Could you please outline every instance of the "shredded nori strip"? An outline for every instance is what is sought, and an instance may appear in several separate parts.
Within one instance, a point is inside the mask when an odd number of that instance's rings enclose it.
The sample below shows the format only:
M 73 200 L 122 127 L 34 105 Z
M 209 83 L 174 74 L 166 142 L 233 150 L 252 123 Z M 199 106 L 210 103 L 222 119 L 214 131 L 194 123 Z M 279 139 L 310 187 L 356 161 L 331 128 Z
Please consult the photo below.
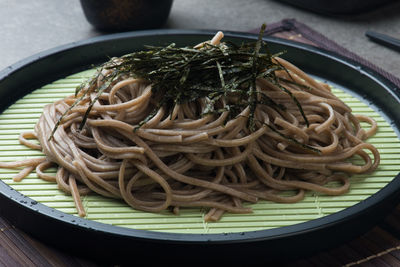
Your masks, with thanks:
M 183 47 L 177 47 L 174 42 L 166 46 L 145 46 L 145 50 L 131 53 L 118 58 L 113 58 L 100 66 L 101 70 L 112 70 L 112 75 L 102 76 L 99 70 L 96 75 L 85 83 L 77 87 L 76 95 L 86 88 L 83 94 L 97 92 L 96 96 L 91 102 L 80 126 L 81 130 L 84 125 L 92 107 L 103 91 L 115 81 L 122 77 L 141 78 L 151 83 L 153 96 L 161 93 L 162 97 L 158 105 L 135 129 L 139 128 L 153 117 L 162 105 L 170 114 L 175 104 L 181 104 L 194 101 L 200 98 L 205 98 L 207 104 L 203 115 L 218 114 L 228 110 L 229 114 L 227 120 L 237 117 L 244 108 L 248 106 L 250 110 L 248 121 L 248 126 L 251 132 L 255 130 L 254 113 L 257 105 L 267 105 L 277 110 L 285 110 L 284 106 L 276 103 L 266 95 L 256 90 L 256 82 L 257 78 L 263 78 L 275 85 L 289 95 L 298 108 L 307 126 L 308 121 L 299 102 L 293 94 L 283 86 L 280 82 L 292 83 L 304 88 L 293 80 L 278 78 L 274 72 L 281 70 L 288 72 L 279 62 L 272 60 L 285 52 L 272 55 L 262 38 L 266 25 L 262 25 L 257 41 L 244 43 L 240 45 L 229 42 L 213 45 L 205 42 L 203 47 L 198 49 L 191 46 Z M 226 101 L 225 107 L 215 109 L 215 104 L 220 97 L 239 96 L 233 101 Z M 104 85 L 99 88 L 94 87 L 99 76 L 104 80 Z M 63 117 L 62 115 L 55 128 L 58 126 Z M 270 129 L 275 129 L 273 125 L 269 125 Z M 80 101 L 83 97 L 79 97 L 76 102 Z

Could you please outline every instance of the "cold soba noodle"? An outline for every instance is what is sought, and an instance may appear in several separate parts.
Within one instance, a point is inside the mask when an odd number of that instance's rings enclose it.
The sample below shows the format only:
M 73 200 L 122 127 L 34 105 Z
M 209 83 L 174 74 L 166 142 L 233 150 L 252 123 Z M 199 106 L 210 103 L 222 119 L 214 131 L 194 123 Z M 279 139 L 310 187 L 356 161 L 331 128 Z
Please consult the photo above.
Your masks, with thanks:
M 371 172 L 377 168 L 380 157 L 376 147 L 363 141 L 376 133 L 377 125 L 370 117 L 351 114 L 351 109 L 332 93 L 328 85 L 314 80 L 295 66 L 276 55 L 261 53 L 260 48 L 263 44 L 260 39 L 252 46 L 248 44 L 238 47 L 219 42 L 223 35 L 220 31 L 212 40 L 190 48 L 177 48 L 170 46 L 113 59 L 104 64 L 93 79 L 79 88 L 76 94 L 46 106 L 33 132 L 20 134 L 20 142 L 29 147 L 43 151 L 46 157 L 0 164 L 4 168 L 24 167 L 14 179 L 20 180 L 35 169 L 40 178 L 57 183 L 60 189 L 73 196 L 79 215 L 86 216 L 80 197 L 93 192 L 104 196 L 123 200 L 135 209 L 150 212 L 158 212 L 169 209 L 178 214 L 181 207 L 208 207 L 205 221 L 218 221 L 224 212 L 249 213 L 251 208 L 244 206 L 244 202 L 254 203 L 261 199 L 286 203 L 299 202 L 308 190 L 330 195 L 345 194 L 349 189 L 349 175 Z M 148 76 L 141 76 L 141 66 L 130 72 L 125 69 L 155 56 L 157 60 L 166 59 L 168 55 L 156 57 L 171 50 L 182 56 L 169 65 L 154 62 L 155 73 L 161 73 L 162 81 L 153 79 L 153 72 L 147 70 Z M 170 73 L 181 60 L 183 68 L 174 70 L 180 75 L 172 85 Z M 45 170 L 54 165 L 59 166 L 55 176 L 45 174 Z M 370 124 L 368 130 L 361 128 L 360 121 Z M 40 145 L 29 142 L 30 138 L 38 138 Z M 204 79 L 204 85 L 194 83 L 195 79 Z M 203 65 L 208 65 L 200 70 L 192 70 Z M 248 65 L 246 76 L 241 72 Z M 353 157 L 363 164 L 354 164 Z M 199 63 L 202 56 L 209 57 Z

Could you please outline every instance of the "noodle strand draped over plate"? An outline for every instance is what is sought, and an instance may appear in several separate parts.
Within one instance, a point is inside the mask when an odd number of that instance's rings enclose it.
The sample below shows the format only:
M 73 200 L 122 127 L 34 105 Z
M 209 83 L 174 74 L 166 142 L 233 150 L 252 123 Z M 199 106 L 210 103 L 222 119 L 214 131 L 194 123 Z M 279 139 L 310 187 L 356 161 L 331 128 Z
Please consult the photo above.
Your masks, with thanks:
M 380 157 L 377 149 L 364 141 L 376 133 L 377 125 L 370 117 L 352 114 L 351 109 L 331 93 L 329 86 L 314 80 L 294 65 L 279 57 L 274 57 L 273 61 L 283 69 L 273 71 L 280 81 L 280 86 L 262 78 L 256 78 L 255 90 L 261 95 L 273 100 L 281 109 L 266 105 L 248 106 L 242 108 L 237 115 L 232 117 L 229 110 L 204 115 L 207 108 L 208 99 L 200 98 L 184 103 L 176 103 L 169 110 L 162 105 L 149 117 L 164 96 L 152 90 L 153 84 L 144 78 L 120 75 L 108 85 L 104 78 L 114 73 L 103 67 L 92 85 L 103 90 L 100 95 L 94 91 L 86 95 L 82 92 L 46 106 L 33 132 L 20 134 L 20 142 L 33 149 L 42 150 L 47 157 L 0 164 L 4 168 L 15 168 L 24 167 L 14 180 L 20 180 L 35 169 L 38 176 L 46 180 L 56 182 L 60 189 L 73 196 L 80 216 L 86 216 L 80 197 L 93 192 L 108 197 L 122 199 L 135 209 L 151 212 L 158 212 L 169 209 L 178 214 L 181 207 L 208 207 L 205 221 L 218 221 L 224 212 L 249 213 L 251 209 L 245 202 L 255 203 L 260 199 L 288 203 L 300 201 L 307 190 L 333 195 L 345 194 L 350 188 L 349 175 L 371 172 L 377 168 Z M 236 95 L 226 95 L 213 103 L 215 110 L 220 110 L 238 100 Z M 45 174 L 44 170 L 54 165 L 59 166 L 55 176 Z M 218 46 L 223 35 L 219 33 L 208 43 Z M 254 129 L 248 126 L 250 117 L 254 120 Z M 33 138 L 38 138 L 40 145 L 29 142 Z M 207 49 L 204 43 L 194 47 L 198 49 Z M 361 122 L 369 124 L 368 130 L 361 127 Z

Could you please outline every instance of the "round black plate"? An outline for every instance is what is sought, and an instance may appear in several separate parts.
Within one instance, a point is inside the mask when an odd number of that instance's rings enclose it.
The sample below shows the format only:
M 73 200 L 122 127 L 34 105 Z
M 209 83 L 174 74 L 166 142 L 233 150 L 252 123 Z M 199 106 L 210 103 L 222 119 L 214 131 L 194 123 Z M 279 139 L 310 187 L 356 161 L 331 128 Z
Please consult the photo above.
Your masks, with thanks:
M 209 263 L 217 261 L 226 262 L 257 262 L 285 260 L 316 252 L 333 246 L 350 239 L 364 232 L 375 224 L 392 209 L 399 199 L 400 180 L 398 176 L 385 187 L 375 194 L 363 201 L 342 211 L 321 218 L 290 226 L 267 230 L 220 234 L 186 234 L 164 233 L 130 229 L 108 225 L 80 218 L 55 210 L 26 197 L 1 181 L 0 186 L 0 213 L 19 228 L 47 243 L 63 249 L 109 262 L 135 262 L 148 259 L 150 263 L 161 262 L 173 262 L 177 263 L 200 262 Z M 143 45 L 164 45 L 174 42 L 179 46 L 192 45 L 211 38 L 215 32 L 204 31 L 157 30 L 108 35 L 66 45 L 32 56 L 0 72 L 0 107 L 4 110 L 16 100 L 37 88 L 58 79 L 87 68 L 94 64 L 106 61 L 110 56 L 116 56 L 143 49 Z M 272 52 L 286 50 L 285 58 L 309 73 L 347 88 L 367 101 L 373 101 L 374 105 L 390 123 L 397 132 L 400 126 L 400 112 L 399 89 L 383 77 L 372 70 L 334 54 L 310 46 L 274 38 L 265 38 Z M 227 32 L 225 39 L 238 43 L 256 39 L 257 35 Z

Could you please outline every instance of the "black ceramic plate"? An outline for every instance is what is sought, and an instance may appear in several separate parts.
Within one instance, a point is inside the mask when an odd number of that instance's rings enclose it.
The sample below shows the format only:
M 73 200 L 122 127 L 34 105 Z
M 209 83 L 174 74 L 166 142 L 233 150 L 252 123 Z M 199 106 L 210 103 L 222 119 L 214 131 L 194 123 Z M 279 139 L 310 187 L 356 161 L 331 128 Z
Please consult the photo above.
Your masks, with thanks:
M 183 263 L 187 260 L 208 263 L 213 259 L 228 262 L 259 262 L 294 258 L 328 248 L 355 237 L 374 225 L 395 206 L 399 197 L 400 180 L 395 174 L 393 179 L 384 187 L 366 199 L 341 211 L 313 220 L 274 229 L 215 234 L 187 234 L 137 230 L 114 226 L 76 217 L 48 207 L 29 198 L 12 188 L 4 182 L 0 181 L 0 214 L 9 219 L 14 225 L 47 243 L 77 253 L 81 253 L 102 260 L 132 262 L 150 258 L 152 263 L 165 261 Z M 0 72 L 0 102 L 2 110 L 33 90 L 58 79 L 88 68 L 94 64 L 106 61 L 111 56 L 116 56 L 143 49 L 143 45 L 163 45 L 174 42 L 179 46 L 192 45 L 211 38 L 214 32 L 208 31 L 158 30 L 117 34 L 99 37 L 59 47 L 30 57 Z M 386 120 L 396 132 L 400 126 L 400 112 L 399 91 L 393 84 L 372 70 L 334 54 L 310 46 L 279 39 L 265 38 L 272 51 L 286 50 L 284 57 L 307 72 L 321 79 L 347 89 L 366 103 L 370 103 Z M 256 39 L 255 35 L 240 33 L 225 33 L 225 39 L 238 43 Z

